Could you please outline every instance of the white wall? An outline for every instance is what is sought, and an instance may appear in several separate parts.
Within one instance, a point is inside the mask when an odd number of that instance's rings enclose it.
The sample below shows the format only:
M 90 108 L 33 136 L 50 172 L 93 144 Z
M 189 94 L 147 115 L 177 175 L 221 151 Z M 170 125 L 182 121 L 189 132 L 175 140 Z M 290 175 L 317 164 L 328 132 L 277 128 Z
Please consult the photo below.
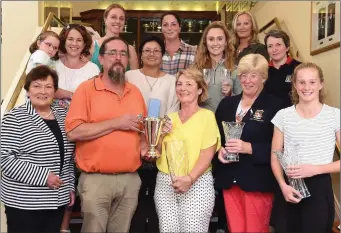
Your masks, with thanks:
M 319 65 L 323 70 L 325 77 L 325 85 L 327 92 L 327 103 L 333 106 L 340 107 L 340 47 L 314 56 L 310 56 L 310 27 L 311 19 L 310 15 L 311 9 L 311 1 L 265 1 L 263 2 L 258 2 L 252 10 L 256 18 L 260 28 L 276 17 L 282 22 L 283 20 L 291 35 L 291 38 L 297 46 L 303 60 L 313 62 Z M 337 1 L 336 8 L 336 14 L 340 14 L 340 2 Z
M 38 1 L 2 1 L 2 41 L 1 50 L 2 54 L 1 65 L 1 99 L 5 96 L 10 85 L 19 67 L 25 53 L 27 52 L 32 40 L 38 26 Z

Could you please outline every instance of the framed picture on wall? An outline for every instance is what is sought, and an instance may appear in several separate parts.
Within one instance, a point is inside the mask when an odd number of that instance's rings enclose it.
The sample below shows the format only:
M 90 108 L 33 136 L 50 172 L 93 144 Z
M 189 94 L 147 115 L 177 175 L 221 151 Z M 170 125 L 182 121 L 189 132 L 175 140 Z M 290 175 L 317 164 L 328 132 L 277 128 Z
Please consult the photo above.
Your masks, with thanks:
M 50 12 L 54 13 L 54 16 L 55 14 L 58 18 L 58 7 L 44 7 L 44 22 L 45 22 Z M 53 27 L 58 27 L 58 23 L 53 20 L 54 21 L 52 21 L 50 26 Z
M 69 24 L 70 22 L 71 24 L 71 8 L 63 7 L 61 7 L 60 10 L 60 19 L 64 22 Z
M 338 47 L 340 46 L 340 12 L 337 8 L 337 1 L 311 1 L 311 22 L 310 55 L 316 55 Z

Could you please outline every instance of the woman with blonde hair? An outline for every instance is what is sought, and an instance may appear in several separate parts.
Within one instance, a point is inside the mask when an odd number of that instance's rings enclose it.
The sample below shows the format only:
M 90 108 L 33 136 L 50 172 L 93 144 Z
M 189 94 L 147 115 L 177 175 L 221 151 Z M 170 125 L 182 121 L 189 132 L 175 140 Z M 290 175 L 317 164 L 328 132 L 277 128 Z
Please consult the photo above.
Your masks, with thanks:
M 225 25 L 222 21 L 215 21 L 206 27 L 196 53 L 195 61 L 195 65 L 199 70 L 203 70 L 205 80 L 208 85 L 208 98 L 202 105 L 202 107 L 215 111 L 221 99 L 227 96 L 239 94 L 241 90 L 239 81 L 236 75 L 234 61 L 234 48 L 231 39 L 231 37 Z
M 233 19 L 232 24 L 232 28 L 234 36 L 233 40 L 233 44 L 236 50 L 235 55 L 237 65 L 242 57 L 248 54 L 260 54 L 264 56 L 269 61 L 269 57 L 266 46 L 260 43 L 258 39 L 258 35 L 259 31 L 257 23 L 254 17 L 251 12 L 247 11 L 241 11 L 236 14 Z
M 172 124 L 170 132 L 160 140 L 158 148 L 161 152 L 161 157 L 155 162 L 159 171 L 157 175 L 154 199 L 159 220 L 160 232 L 208 232 L 210 220 L 214 205 L 215 196 L 214 192 L 213 179 L 211 171 L 211 161 L 215 153 L 220 146 L 220 137 L 218 128 L 214 117 L 214 113 L 199 106 L 207 97 L 207 86 L 200 71 L 194 68 L 189 68 L 178 72 L 176 84 L 176 93 L 182 107 L 179 111 L 168 114 Z M 188 173 L 186 172 L 180 176 L 171 178 L 166 156 L 166 145 L 174 140 L 180 140 L 185 141 L 185 147 L 184 151 L 187 156 Z M 185 162 L 181 162 L 181 166 L 185 166 Z
M 267 79 L 268 75 L 268 62 L 262 55 L 256 54 L 250 54 L 245 56 L 241 59 L 237 69 L 243 92 L 239 95 L 228 97 L 221 101 L 216 111 L 216 118 L 221 136 L 221 146 L 218 156 L 217 166 L 215 170 L 215 187 L 223 190 L 224 203 L 230 232 L 269 232 L 269 223 L 272 206 L 273 194 L 275 187 L 275 179 L 272 173 L 270 164 L 271 152 L 271 144 L 273 132 L 273 127 L 271 120 L 282 106 L 281 100 L 271 95 L 264 91 L 264 83 Z M 225 139 L 222 121 L 231 122 L 241 122 L 245 123 L 240 139 Z M 224 156 L 227 152 L 232 153 L 239 153 L 239 162 L 233 162 L 226 160 Z
M 272 143 L 272 151 L 283 151 L 287 151 L 298 147 L 298 155 L 300 159 L 300 164 L 296 165 L 286 166 L 285 175 L 276 155 L 272 152 L 271 161 L 272 170 L 277 180 L 279 186 L 278 190 L 275 194 L 275 200 L 274 207 L 279 210 L 273 217 L 273 221 L 276 232 L 331 232 L 335 213 L 333 192 L 330 173 L 340 173 L 340 160 L 333 161 L 336 142 L 340 146 L 340 109 L 329 106 L 324 103 L 325 96 L 324 89 L 324 80 L 323 73 L 320 67 L 313 63 L 303 63 L 296 67 L 292 77 L 292 97 L 294 105 L 279 111 L 272 120 L 274 127 L 274 131 Z M 287 177 L 294 179 L 304 179 L 306 186 L 310 193 L 310 196 L 303 199 L 301 193 L 288 184 Z

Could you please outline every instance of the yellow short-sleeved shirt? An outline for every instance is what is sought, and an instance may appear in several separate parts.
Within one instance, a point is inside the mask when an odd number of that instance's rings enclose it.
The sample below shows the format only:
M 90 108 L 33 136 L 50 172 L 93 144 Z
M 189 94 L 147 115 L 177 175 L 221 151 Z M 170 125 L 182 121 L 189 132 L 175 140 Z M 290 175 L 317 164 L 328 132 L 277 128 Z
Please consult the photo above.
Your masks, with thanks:
M 184 123 L 182 123 L 179 117 L 178 112 L 175 112 L 168 114 L 169 117 L 172 121 L 172 132 L 164 137 L 162 144 L 162 152 L 160 158 L 155 162 L 160 172 L 169 173 L 166 155 L 165 145 L 168 141 L 177 140 L 184 140 L 186 145 L 186 150 L 188 158 L 188 173 L 192 170 L 196 163 L 200 155 L 201 150 L 209 148 L 217 143 L 217 151 L 220 147 L 220 135 L 216 120 L 213 112 L 209 110 L 201 108 L 187 121 Z M 211 170 L 211 166 L 206 170 L 206 172 Z

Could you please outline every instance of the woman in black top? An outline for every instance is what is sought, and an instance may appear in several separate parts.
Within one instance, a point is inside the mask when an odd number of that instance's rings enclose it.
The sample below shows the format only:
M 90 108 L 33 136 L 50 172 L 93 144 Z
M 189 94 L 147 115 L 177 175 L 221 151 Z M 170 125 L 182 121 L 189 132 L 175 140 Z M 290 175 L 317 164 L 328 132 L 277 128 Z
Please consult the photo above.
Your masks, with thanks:
M 232 23 L 232 29 L 234 37 L 233 43 L 235 47 L 236 51 L 235 57 L 236 57 L 235 62 L 237 66 L 242 57 L 249 54 L 260 54 L 264 56 L 269 61 L 269 56 L 265 45 L 259 42 L 258 37 L 258 33 L 259 31 L 257 23 L 254 17 L 251 12 L 247 11 L 239 11 L 234 17 Z
M 289 53 L 290 45 L 290 39 L 288 35 L 283 31 L 275 29 L 268 32 L 264 40 L 267 47 L 268 52 L 270 56 L 271 60 L 269 64 L 268 79 L 266 82 L 264 87 L 267 92 L 282 99 L 284 102 L 284 107 L 288 107 L 292 105 L 290 94 L 291 90 L 291 77 L 295 68 L 302 63 L 290 57 Z
M 250 54 L 245 56 L 241 59 L 237 69 L 238 74 L 243 91 L 242 94 L 225 98 L 220 103 L 216 111 L 216 118 L 221 136 L 221 144 L 226 146 L 221 147 L 218 157 L 219 161 L 214 161 L 215 171 L 215 186 L 219 189 L 223 189 L 223 193 L 225 204 L 226 215 L 230 232 L 268 232 L 269 228 L 269 221 L 272 204 L 272 200 L 275 183 L 270 164 L 272 135 L 273 135 L 273 126 L 270 121 L 277 112 L 281 108 L 282 104 L 279 99 L 270 95 L 263 90 L 263 84 L 267 78 L 268 70 L 268 62 L 262 55 L 256 54 Z M 222 121 L 232 122 L 239 121 L 244 122 L 245 125 L 240 139 L 231 139 L 226 142 L 222 125 Z M 222 157 L 227 151 L 233 153 L 239 153 L 240 157 L 238 162 L 229 162 Z
M 64 125 L 65 111 L 60 108 L 51 106 L 55 91 L 58 89 L 58 78 L 57 73 L 46 66 L 38 66 L 30 71 L 26 78 L 24 87 L 28 97 L 25 104 L 15 108 L 5 114 L 2 122 L 1 139 L 1 167 L 2 171 L 1 184 L 1 200 L 5 205 L 5 211 L 7 219 L 7 232 L 59 232 L 64 213 L 65 207 L 74 203 L 75 197 L 74 174 L 74 162 L 73 158 L 74 144 L 67 140 Z

